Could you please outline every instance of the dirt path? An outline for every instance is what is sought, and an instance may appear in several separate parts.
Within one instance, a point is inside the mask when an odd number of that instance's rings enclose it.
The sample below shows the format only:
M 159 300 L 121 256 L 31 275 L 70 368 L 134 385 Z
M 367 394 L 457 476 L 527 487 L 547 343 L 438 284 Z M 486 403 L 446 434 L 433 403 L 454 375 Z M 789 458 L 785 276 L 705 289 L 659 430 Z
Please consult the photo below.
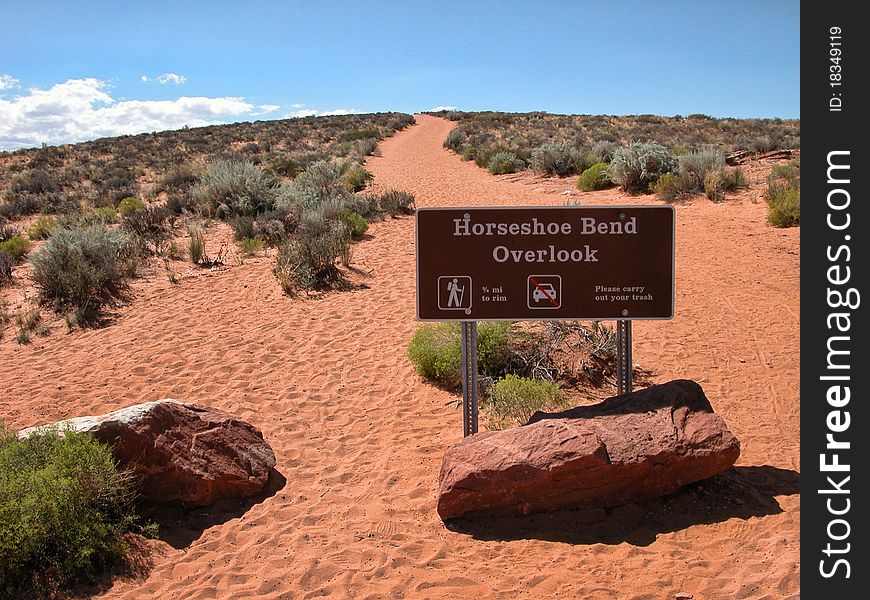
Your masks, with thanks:
M 144 580 L 116 581 L 104 596 L 130 598 L 305 598 L 319 596 L 365 598 L 671 598 L 681 590 L 697 598 L 784 598 L 799 592 L 798 398 L 798 230 L 779 231 L 765 225 L 757 187 L 722 205 L 701 201 L 678 209 L 677 316 L 672 322 L 647 322 L 635 327 L 635 358 L 661 381 L 683 376 L 697 380 L 744 446 L 738 469 L 715 486 L 653 503 L 590 514 L 569 511 L 498 523 L 483 523 L 471 531 L 450 531 L 435 513 L 438 469 L 444 448 L 461 437 L 461 417 L 451 396 L 421 382 L 404 356 L 414 323 L 414 220 L 406 217 L 372 225 L 370 239 L 355 246 L 353 263 L 365 288 L 314 299 L 290 299 L 281 294 L 266 257 L 173 286 L 142 286 L 111 327 L 37 340 L 30 348 L 0 343 L 0 417 L 15 428 L 166 397 L 213 405 L 257 424 L 274 448 L 287 485 L 244 511 L 223 506 L 162 526 L 169 543 L 155 543 L 154 566 Z M 570 180 L 543 180 L 526 175 L 494 177 L 441 147 L 453 123 L 421 115 L 418 124 L 382 143 L 382 155 L 367 162 L 378 187 L 413 191 L 419 206 L 487 204 L 562 204 L 568 195 L 598 204 L 652 201 L 648 198 L 623 198 L 615 190 L 580 196 Z

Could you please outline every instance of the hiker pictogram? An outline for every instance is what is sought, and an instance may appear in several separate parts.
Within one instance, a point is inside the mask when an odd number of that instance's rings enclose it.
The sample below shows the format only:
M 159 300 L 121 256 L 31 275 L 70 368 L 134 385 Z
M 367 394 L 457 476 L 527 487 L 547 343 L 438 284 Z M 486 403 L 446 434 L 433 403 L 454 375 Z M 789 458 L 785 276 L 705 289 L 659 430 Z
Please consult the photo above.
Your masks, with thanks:
M 440 309 L 447 310 L 465 310 L 471 308 L 472 300 L 472 281 L 470 277 L 466 276 L 443 276 L 438 278 L 438 305 Z

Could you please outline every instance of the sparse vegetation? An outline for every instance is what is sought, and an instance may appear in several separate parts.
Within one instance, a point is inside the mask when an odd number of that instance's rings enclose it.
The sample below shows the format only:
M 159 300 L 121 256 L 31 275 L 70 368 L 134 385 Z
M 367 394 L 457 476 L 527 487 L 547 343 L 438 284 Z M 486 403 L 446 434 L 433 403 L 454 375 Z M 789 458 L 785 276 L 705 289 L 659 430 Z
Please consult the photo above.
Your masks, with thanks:
M 136 526 L 137 518 L 133 508 L 133 491 L 131 474 L 117 469 L 110 448 L 99 443 L 90 435 L 66 430 L 61 438 L 54 430 L 36 433 L 22 440 L 0 425 L 0 595 L 20 594 L 36 596 L 78 581 L 92 579 L 105 567 L 124 559 L 126 552 L 124 534 Z
M 34 241 L 47 239 L 56 226 L 58 221 L 55 218 L 47 216 L 41 216 L 28 229 L 28 235 L 29 239 Z
M 800 225 L 800 161 L 792 161 L 786 165 L 777 165 L 772 171 L 768 179 L 768 184 L 765 194 L 765 199 L 768 205 L 768 222 L 777 227 L 790 227 Z
M 565 408 L 564 395 L 557 384 L 550 381 L 533 379 L 507 374 L 487 389 L 483 410 L 488 422 L 488 429 L 503 429 L 526 424 L 535 411 Z
M 615 150 L 608 172 L 609 178 L 629 193 L 644 193 L 664 174 L 674 171 L 676 164 L 675 160 L 662 145 L 655 142 L 635 142 Z
M 579 160 L 579 153 L 567 143 L 551 142 L 536 148 L 531 154 L 530 167 L 535 171 L 544 175 L 564 177 L 575 173 Z
M 380 195 L 379 202 L 380 209 L 391 216 L 395 217 L 400 214 L 412 214 L 415 209 L 415 200 L 414 195 L 408 192 L 393 190 L 388 190 Z
M 127 279 L 134 274 L 139 258 L 134 241 L 125 233 L 119 230 L 111 230 L 99 224 L 87 227 L 71 229 L 57 228 L 42 248 L 31 256 L 30 261 L 33 268 L 33 277 L 42 300 L 59 311 L 74 310 L 82 322 L 93 316 L 105 301 L 120 297 Z
M 513 173 L 524 168 L 525 163 L 512 152 L 504 151 L 494 153 L 488 163 L 488 170 L 493 174 L 506 174 Z
M 479 112 L 474 113 L 448 111 L 435 114 L 458 122 L 458 126 L 450 132 L 443 145 L 468 160 L 475 160 L 481 167 L 486 167 L 494 153 L 507 150 L 526 161 L 536 149 L 561 145 L 562 150 L 554 155 L 553 167 L 549 167 L 550 157 L 536 167 L 543 173 L 559 175 L 582 172 L 597 162 L 609 163 L 616 148 L 637 141 L 658 142 L 674 155 L 713 147 L 722 154 L 737 150 L 763 151 L 798 148 L 800 144 L 800 120 L 711 118 L 645 115 L 616 116 L 604 115 L 561 115 L 538 112 L 520 113 Z M 570 170 L 572 156 L 574 171 Z
M 14 235 L 0 243 L 0 255 L 4 255 L 14 263 L 20 262 L 27 254 L 31 250 L 32 244 L 28 240 L 19 235 Z

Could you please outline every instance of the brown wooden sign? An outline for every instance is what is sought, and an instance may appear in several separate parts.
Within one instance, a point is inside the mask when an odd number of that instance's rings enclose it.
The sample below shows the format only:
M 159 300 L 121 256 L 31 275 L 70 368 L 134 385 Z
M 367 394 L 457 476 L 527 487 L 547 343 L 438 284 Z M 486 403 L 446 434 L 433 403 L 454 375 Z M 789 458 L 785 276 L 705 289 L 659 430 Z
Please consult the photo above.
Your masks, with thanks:
M 675 217 L 674 207 L 663 206 L 491 208 L 434 208 L 417 210 L 417 318 L 424 321 L 672 319 L 674 312 Z

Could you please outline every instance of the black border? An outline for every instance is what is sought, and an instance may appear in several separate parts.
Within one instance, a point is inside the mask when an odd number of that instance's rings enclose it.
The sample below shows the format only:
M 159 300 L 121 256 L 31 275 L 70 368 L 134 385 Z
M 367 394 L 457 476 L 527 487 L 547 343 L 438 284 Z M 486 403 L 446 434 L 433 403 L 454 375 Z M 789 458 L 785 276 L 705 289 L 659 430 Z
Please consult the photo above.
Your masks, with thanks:
M 801 258 L 801 591 L 804 598 L 866 598 L 870 593 L 866 547 L 870 540 L 864 524 L 868 498 L 857 489 L 867 489 L 867 447 L 861 435 L 868 431 L 868 404 L 861 376 L 867 330 L 863 304 L 853 310 L 828 307 L 828 269 L 835 264 L 851 267 L 851 280 L 839 289 L 854 287 L 862 294 L 862 302 L 870 302 L 865 282 L 868 231 L 867 158 L 868 143 L 860 130 L 868 128 L 864 116 L 869 110 L 865 83 L 868 25 L 858 14 L 861 3 L 836 3 L 804 5 L 801 12 L 801 145 L 802 179 Z M 830 383 L 819 379 L 827 372 L 828 337 L 839 333 L 828 329 L 827 314 L 844 310 L 851 312 L 851 328 L 849 345 L 850 377 L 851 400 L 847 407 L 851 420 L 850 428 L 835 438 L 850 442 L 851 448 L 840 453 L 840 462 L 850 464 L 849 496 L 851 503 L 849 512 L 841 517 L 849 522 L 850 536 L 841 542 L 832 542 L 832 547 L 850 545 L 848 553 L 827 557 L 823 551 L 828 541 L 827 526 L 834 517 L 825 506 L 829 496 L 818 491 L 830 487 L 825 478 L 839 475 L 820 471 L 820 454 L 826 452 L 827 417 L 832 408 L 825 397 Z M 834 151 L 849 151 L 850 179 L 848 186 L 851 226 L 845 231 L 834 231 L 827 225 L 829 191 L 845 186 L 827 183 L 828 153 Z M 831 87 L 831 41 L 842 42 L 842 86 Z M 851 566 L 848 579 L 842 564 L 829 579 L 820 574 L 821 560 L 829 572 L 836 558 L 845 558 Z M 835 251 L 843 243 L 851 246 L 851 260 L 846 262 L 844 253 L 837 262 L 829 260 L 828 247 Z M 838 92 L 843 103 L 842 111 L 830 111 L 829 102 Z M 830 40 L 832 26 L 842 28 L 842 40 Z M 846 528 L 840 523 L 833 531 L 839 536 Z

